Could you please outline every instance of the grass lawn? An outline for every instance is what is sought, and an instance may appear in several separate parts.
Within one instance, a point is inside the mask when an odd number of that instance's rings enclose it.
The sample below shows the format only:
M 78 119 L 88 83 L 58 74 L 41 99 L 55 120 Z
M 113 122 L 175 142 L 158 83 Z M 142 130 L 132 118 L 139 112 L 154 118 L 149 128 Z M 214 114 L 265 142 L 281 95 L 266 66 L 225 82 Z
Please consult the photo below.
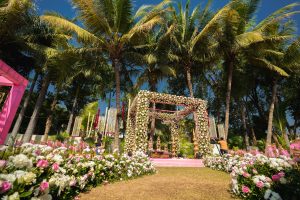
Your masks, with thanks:
M 113 200 L 212 200 L 216 199 L 221 200 L 225 200 L 234 199 L 228 191 L 230 181 L 230 177 L 228 174 L 206 168 L 158 168 L 158 174 L 147 176 L 128 181 L 124 181 L 97 187 L 86 193 L 80 195 L 80 200 L 94 200 L 98 199 Z

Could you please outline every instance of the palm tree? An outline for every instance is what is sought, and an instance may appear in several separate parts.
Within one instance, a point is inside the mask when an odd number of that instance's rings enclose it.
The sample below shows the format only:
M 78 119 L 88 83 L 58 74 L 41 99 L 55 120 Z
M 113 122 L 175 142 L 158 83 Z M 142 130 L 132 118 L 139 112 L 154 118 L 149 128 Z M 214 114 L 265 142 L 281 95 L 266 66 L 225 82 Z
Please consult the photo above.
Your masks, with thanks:
M 234 69 L 234 65 L 237 60 L 238 56 L 246 49 L 257 43 L 281 41 L 290 38 L 290 35 L 267 34 L 269 28 L 275 25 L 280 21 L 292 15 L 297 13 L 297 11 L 290 11 L 298 4 L 291 4 L 284 7 L 276 11 L 253 27 L 253 16 L 256 10 L 259 0 L 249 0 L 245 1 L 234 1 L 231 5 L 231 9 L 223 19 L 223 30 L 220 36 L 219 46 L 221 52 L 223 52 L 224 63 L 224 67 L 227 72 L 227 79 L 225 118 L 225 133 L 226 139 L 228 135 L 229 123 L 229 115 L 231 95 L 232 82 L 232 78 Z M 285 72 L 280 69 L 274 68 L 273 70 L 279 73 L 285 74 Z M 261 62 L 270 67 L 269 63 L 258 59 L 257 62 Z M 276 91 L 276 87 L 272 88 Z
M 8 145 L 11 146 L 13 145 L 16 137 L 18 133 L 22 123 L 25 113 L 26 110 L 28 106 L 30 98 L 32 94 L 36 84 L 37 80 L 39 76 L 39 74 L 37 73 L 35 73 L 33 80 L 32 80 L 30 88 L 25 99 L 24 100 L 22 107 L 19 113 L 10 136 L 10 140 L 8 141 Z
M 43 40 L 38 36 L 29 37 L 27 44 L 38 58 L 39 57 L 43 66 L 43 79 L 41 89 L 38 96 L 35 106 L 25 133 L 23 137 L 23 142 L 29 142 L 36 126 L 40 109 L 47 93 L 48 88 L 52 80 L 56 80 L 52 78 L 58 76 L 58 73 L 60 77 L 69 77 L 71 72 L 73 72 L 64 58 L 70 59 L 70 54 L 74 53 L 74 50 L 69 47 L 68 42 L 71 37 L 60 30 L 51 29 L 43 23 L 37 22 L 41 29 L 42 35 Z M 73 60 L 76 60 L 77 57 L 73 55 Z
M 0 3 L 0 58 L 6 62 L 18 72 L 27 77 L 32 70 L 34 65 L 34 58 L 25 53 L 27 51 L 26 47 L 25 42 L 22 37 L 25 33 L 26 34 L 31 31 L 33 22 L 34 15 L 35 15 L 33 7 L 31 0 L 24 0 L 20 1 L 12 0 L 2 0 Z
M 270 104 L 269 114 L 268 121 L 268 127 L 267 132 L 266 147 L 271 144 L 273 126 L 273 122 L 274 110 L 276 102 L 278 87 L 278 82 L 280 78 L 288 77 L 287 71 L 289 73 L 294 73 L 295 70 L 299 70 L 300 68 L 300 38 L 299 38 L 292 43 L 280 54 L 280 49 L 278 50 L 279 52 L 270 58 L 273 62 L 274 63 L 271 63 L 267 62 L 268 65 L 271 71 L 274 71 L 274 68 L 281 70 L 281 73 L 273 73 L 272 92 L 272 96 Z M 288 138 L 286 134 L 286 131 L 284 129 L 283 133 L 286 140 L 288 146 Z M 272 50 L 275 51 L 274 47 Z
M 157 85 L 160 81 L 169 76 L 175 77 L 176 75 L 175 69 L 169 66 L 168 65 L 168 61 L 165 56 L 168 50 L 167 45 L 168 47 L 168 40 L 170 33 L 172 26 L 167 29 L 163 26 L 160 31 L 151 32 L 146 39 L 146 44 L 139 48 L 138 48 L 141 52 L 140 61 L 136 62 L 143 68 L 136 81 L 135 88 L 140 88 L 143 84 L 147 83 L 150 91 L 157 92 Z M 152 118 L 150 132 L 150 138 L 154 139 L 153 137 L 155 130 L 155 118 Z M 152 103 L 152 110 L 156 110 L 155 103 Z
M 116 92 L 116 105 L 118 119 L 120 116 L 120 97 L 121 93 L 120 88 L 120 72 L 124 66 L 122 66 L 124 58 L 124 52 L 128 51 L 129 45 L 142 41 L 142 38 L 156 25 L 162 22 L 162 16 L 166 11 L 165 7 L 169 4 L 170 0 L 166 0 L 155 6 L 142 6 L 133 16 L 132 11 L 132 0 L 119 0 L 115 1 L 103 0 L 96 1 L 90 0 L 74 0 L 72 1 L 78 12 L 79 18 L 83 23 L 85 25 L 86 29 L 80 27 L 71 21 L 66 19 L 61 16 L 53 14 L 44 15 L 43 20 L 54 26 L 63 28 L 76 34 L 78 40 L 89 45 L 84 51 L 97 52 L 100 54 L 105 53 L 111 64 L 115 74 Z M 116 120 L 116 128 L 114 148 L 119 150 L 119 129 L 118 120 Z
M 213 16 L 209 10 L 211 1 L 209 1 L 203 10 L 200 9 L 200 5 L 197 5 L 190 14 L 190 1 L 188 0 L 184 7 L 181 2 L 177 4 L 177 9 L 173 8 L 173 10 L 170 16 L 171 17 L 171 21 L 174 27 L 170 30 L 172 34 L 170 38 L 172 43 L 171 44 L 172 48 L 168 55 L 170 60 L 174 62 L 179 68 L 183 67 L 189 92 L 191 97 L 194 97 L 194 94 L 192 80 L 192 70 L 199 71 L 199 65 L 202 66 L 206 65 L 213 60 L 211 57 L 212 51 L 207 47 L 213 44 L 213 36 L 216 32 L 216 26 L 221 17 L 227 12 L 230 4 L 227 5 L 216 13 Z

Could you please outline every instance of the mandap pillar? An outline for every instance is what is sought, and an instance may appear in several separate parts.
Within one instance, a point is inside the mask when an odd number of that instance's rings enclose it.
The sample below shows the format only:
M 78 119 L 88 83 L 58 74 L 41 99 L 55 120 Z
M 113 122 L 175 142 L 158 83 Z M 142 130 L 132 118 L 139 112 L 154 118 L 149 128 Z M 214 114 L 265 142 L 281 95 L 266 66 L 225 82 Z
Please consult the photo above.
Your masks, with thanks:
M 1 60 L 0 61 L 0 86 L 7 86 L 11 87 L 10 91 L 0 112 L 0 145 L 4 144 L 5 141 L 10 128 L 17 110 L 23 96 L 23 95 L 28 83 L 28 80 L 23 77 Z
M 147 152 L 148 144 L 148 128 L 149 114 L 149 110 L 148 112 L 150 102 L 146 93 L 140 93 L 137 100 L 136 116 L 135 123 L 135 133 L 134 133 L 136 136 L 136 150 L 138 151 Z
M 206 104 L 204 103 L 197 107 L 196 114 L 197 118 L 195 120 L 195 124 L 196 126 L 195 131 L 195 135 L 198 141 L 198 146 L 200 155 L 204 156 L 210 154 L 211 154 L 212 150 L 210 146 L 210 141 L 208 127 L 208 120 L 206 114 Z

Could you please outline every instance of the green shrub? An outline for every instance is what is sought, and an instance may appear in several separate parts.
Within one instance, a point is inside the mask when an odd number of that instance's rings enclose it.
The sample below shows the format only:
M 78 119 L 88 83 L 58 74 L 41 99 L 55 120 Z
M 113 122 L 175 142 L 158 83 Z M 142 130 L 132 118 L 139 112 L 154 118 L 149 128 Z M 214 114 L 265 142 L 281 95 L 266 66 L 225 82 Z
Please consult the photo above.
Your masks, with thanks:
M 194 147 L 193 143 L 190 142 L 186 139 L 181 139 L 180 144 L 179 154 L 183 157 L 193 158 L 194 156 Z
M 95 146 L 95 139 L 92 137 L 88 137 L 83 140 L 90 146 L 93 147 Z
M 264 151 L 265 149 L 265 141 L 263 140 L 257 140 L 257 146 L 260 151 Z
M 69 133 L 66 132 L 62 132 L 60 133 L 56 136 L 56 140 L 63 142 L 70 137 Z
M 242 136 L 238 135 L 233 135 L 235 136 L 231 136 L 228 140 L 229 149 L 230 148 L 237 147 L 239 149 L 243 149 L 244 147 L 244 140 Z

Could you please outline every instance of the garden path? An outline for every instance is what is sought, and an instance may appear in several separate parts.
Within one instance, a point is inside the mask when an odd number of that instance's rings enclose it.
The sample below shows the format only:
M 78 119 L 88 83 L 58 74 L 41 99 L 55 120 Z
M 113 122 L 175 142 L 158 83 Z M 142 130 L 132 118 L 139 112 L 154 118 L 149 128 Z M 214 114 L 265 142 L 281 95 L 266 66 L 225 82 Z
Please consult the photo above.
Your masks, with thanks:
M 230 176 L 223 172 L 216 171 L 206 168 L 173 168 L 157 168 L 158 173 L 154 175 L 146 176 L 132 180 L 126 181 L 122 181 L 115 183 L 97 187 L 86 193 L 80 195 L 80 200 L 96 200 L 100 199 L 111 200 L 211 200 L 215 199 L 222 200 L 227 200 L 234 199 L 228 191 L 228 184 L 230 184 Z

